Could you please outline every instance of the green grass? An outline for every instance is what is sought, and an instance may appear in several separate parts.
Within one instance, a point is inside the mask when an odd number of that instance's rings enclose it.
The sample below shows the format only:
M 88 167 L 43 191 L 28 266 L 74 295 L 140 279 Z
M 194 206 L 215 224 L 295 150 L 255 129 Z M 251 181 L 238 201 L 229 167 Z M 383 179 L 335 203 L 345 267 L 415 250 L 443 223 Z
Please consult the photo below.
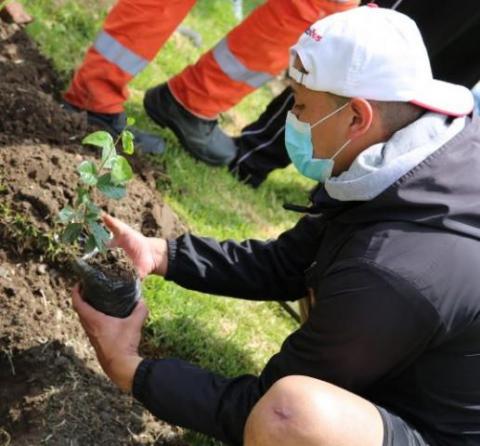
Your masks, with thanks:
M 80 63 L 84 53 L 101 25 L 106 14 L 106 10 L 94 8 L 93 0 L 88 1 L 84 3 L 71 0 L 60 2 L 56 0 L 25 0 L 23 3 L 35 18 L 34 22 L 28 26 L 28 30 L 39 43 L 44 53 L 52 59 L 63 80 L 67 82 L 74 67 Z
M 212 168 L 197 162 L 185 154 L 172 134 L 158 129 L 144 115 L 141 103 L 144 90 L 169 78 L 194 61 L 233 27 L 236 23 L 228 0 L 210 0 L 197 3 L 184 23 L 199 32 L 203 39 L 203 46 L 197 49 L 189 39 L 176 33 L 170 39 L 154 61 L 131 83 L 131 97 L 127 105 L 128 114 L 136 119 L 136 125 L 159 133 L 167 139 L 169 149 L 163 157 L 152 158 L 152 162 L 165 163 L 170 181 L 158 185 L 164 198 L 193 232 L 221 239 L 272 238 L 294 224 L 299 215 L 282 210 L 283 202 L 305 203 L 308 190 L 312 183 L 302 178 L 290 168 L 273 173 L 257 191 L 236 182 L 224 168 Z M 260 371 L 270 356 L 277 351 L 282 341 L 295 327 L 295 323 L 274 303 L 257 303 L 205 295 L 185 290 L 158 277 L 150 277 L 145 282 L 145 295 L 152 314 L 147 329 L 149 342 L 168 355 L 179 356 L 215 371 L 231 376 L 242 373 L 255 373 Z M 80 63 L 84 52 L 96 34 L 105 15 L 105 3 L 102 7 L 92 0 L 83 3 L 70 0 L 38 0 L 26 3 L 28 9 L 36 18 L 36 22 L 29 27 L 29 32 L 37 40 L 45 54 L 52 58 L 66 81 L 75 66 Z M 249 96 L 223 117 L 229 131 L 238 131 L 241 126 L 256 118 L 273 96 L 269 87 L 264 87 Z M 192 445 L 216 444 L 196 435 L 186 434 Z M 244 7 L 248 11 L 260 4 L 260 0 L 247 0 Z

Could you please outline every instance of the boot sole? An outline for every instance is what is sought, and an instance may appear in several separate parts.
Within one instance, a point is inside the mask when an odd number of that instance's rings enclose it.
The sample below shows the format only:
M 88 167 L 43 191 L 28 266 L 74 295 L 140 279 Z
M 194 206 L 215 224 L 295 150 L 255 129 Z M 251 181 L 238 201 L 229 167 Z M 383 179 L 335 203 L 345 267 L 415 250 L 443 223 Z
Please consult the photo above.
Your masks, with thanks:
M 173 131 L 175 135 L 179 140 L 182 146 L 189 155 L 198 160 L 206 163 L 213 166 L 222 166 L 227 164 L 221 161 L 211 159 L 206 157 L 202 157 L 188 147 L 186 139 L 182 131 L 176 124 L 173 120 L 168 119 L 161 116 L 150 109 L 145 97 L 143 103 L 145 111 L 150 118 L 151 119 L 162 128 L 168 128 Z

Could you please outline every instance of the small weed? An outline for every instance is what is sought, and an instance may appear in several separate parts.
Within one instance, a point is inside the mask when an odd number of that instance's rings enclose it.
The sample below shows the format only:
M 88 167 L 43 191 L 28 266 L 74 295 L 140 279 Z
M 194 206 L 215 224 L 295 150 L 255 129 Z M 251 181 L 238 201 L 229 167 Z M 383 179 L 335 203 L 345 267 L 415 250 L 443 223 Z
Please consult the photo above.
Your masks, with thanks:
M 11 240 L 10 246 L 16 248 L 18 255 L 27 252 L 32 252 L 41 256 L 49 263 L 57 263 L 71 256 L 70 250 L 60 243 L 54 229 L 46 233 L 40 231 L 28 217 L 13 210 L 5 203 L 0 203 L 0 238 L 4 240 Z

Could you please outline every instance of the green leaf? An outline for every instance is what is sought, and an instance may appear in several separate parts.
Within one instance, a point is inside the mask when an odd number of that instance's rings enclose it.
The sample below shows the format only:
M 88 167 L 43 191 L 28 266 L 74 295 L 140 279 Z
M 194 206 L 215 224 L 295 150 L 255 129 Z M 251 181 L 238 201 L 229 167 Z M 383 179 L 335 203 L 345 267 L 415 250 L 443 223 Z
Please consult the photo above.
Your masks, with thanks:
M 93 145 L 102 148 L 102 163 L 105 168 L 111 168 L 113 164 L 116 154 L 115 145 L 112 136 L 108 132 L 104 131 L 98 131 L 89 135 L 83 139 L 82 143 L 87 144 Z
M 87 144 L 103 148 L 108 147 L 114 146 L 113 138 L 108 132 L 104 131 L 97 131 L 88 135 L 82 140 L 82 144 Z
M 62 242 L 70 244 L 78 240 L 82 230 L 82 224 L 78 223 L 70 223 L 65 229 L 62 235 Z
M 118 156 L 113 166 L 111 173 L 111 177 L 113 185 L 122 185 L 133 177 L 133 172 L 131 167 L 125 157 Z
M 99 223 L 94 222 L 89 224 L 89 228 L 94 238 L 96 247 L 101 251 L 105 251 L 106 247 L 106 243 L 110 240 L 110 235 L 108 231 Z
M 135 123 L 135 118 L 131 117 L 127 117 L 127 126 L 133 126 Z
M 117 185 L 113 184 L 110 173 L 103 175 L 98 179 L 97 187 L 103 194 L 109 198 L 113 199 L 118 200 L 126 196 L 126 190 L 125 186 L 121 185 Z
M 104 168 L 111 169 L 113 166 L 117 157 L 117 153 L 115 148 L 113 143 L 111 147 L 104 147 L 102 150 L 102 163 Z
M 65 224 L 71 221 L 76 215 L 76 213 L 74 209 L 70 206 L 66 206 L 59 212 L 58 217 L 61 222 Z
M 85 219 L 89 222 L 93 221 L 97 221 L 100 217 L 101 211 L 101 209 L 93 203 L 89 201 L 86 205 L 87 211 L 85 215 Z
M 87 239 L 86 243 L 85 244 L 85 253 L 88 253 L 93 251 L 96 247 L 96 242 L 94 236 L 91 234 L 90 234 Z
M 131 156 L 134 152 L 134 136 L 131 131 L 125 130 L 121 133 L 122 140 L 122 144 L 123 152 Z
M 91 161 L 85 160 L 79 165 L 77 169 L 80 174 L 80 177 L 83 183 L 87 185 L 94 186 L 97 184 L 97 170 L 95 164 Z

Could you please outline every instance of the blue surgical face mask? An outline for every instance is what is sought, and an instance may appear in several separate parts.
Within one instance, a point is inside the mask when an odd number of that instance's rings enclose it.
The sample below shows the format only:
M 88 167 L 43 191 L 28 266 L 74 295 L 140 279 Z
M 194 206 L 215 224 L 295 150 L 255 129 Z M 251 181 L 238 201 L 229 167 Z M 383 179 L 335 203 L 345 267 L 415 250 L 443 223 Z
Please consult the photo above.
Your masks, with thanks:
M 313 158 L 312 128 L 324 122 L 347 106 L 348 102 L 319 120 L 315 124 L 311 125 L 308 123 L 299 121 L 291 111 L 288 111 L 285 128 L 285 142 L 288 154 L 293 164 L 300 173 L 305 176 L 323 183 L 331 177 L 335 158 L 352 140 L 349 140 L 339 148 L 335 154 L 330 159 Z

